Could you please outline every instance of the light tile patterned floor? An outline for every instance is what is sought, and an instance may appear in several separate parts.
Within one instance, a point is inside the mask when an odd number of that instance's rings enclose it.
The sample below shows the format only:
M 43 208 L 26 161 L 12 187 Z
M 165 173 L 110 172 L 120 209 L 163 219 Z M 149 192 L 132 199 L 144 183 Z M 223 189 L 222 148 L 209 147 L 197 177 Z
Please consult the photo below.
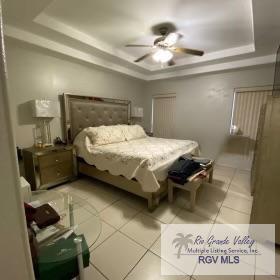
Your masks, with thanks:
M 147 211 L 146 201 L 136 196 L 120 190 L 104 183 L 88 178 L 82 178 L 74 182 L 60 186 L 56 190 L 73 193 L 80 198 L 75 202 L 82 204 L 85 199 L 96 208 L 102 220 L 102 232 L 97 242 L 91 249 L 91 265 L 86 270 L 86 280 L 136 280 L 141 279 L 146 280 L 180 279 L 187 280 L 191 279 L 202 280 L 222 279 L 229 280 L 275 280 L 280 278 L 280 248 L 277 249 L 276 266 L 276 277 L 264 276 L 220 276 L 160 276 L 160 224 L 179 223 L 249 223 L 252 204 L 252 198 L 250 194 L 250 172 L 223 166 L 215 166 L 213 185 L 205 183 L 199 190 L 197 198 L 197 205 L 193 214 L 187 210 L 188 194 L 181 191 L 177 192 L 174 204 L 170 205 L 165 199 L 153 213 Z M 79 213 L 79 218 L 83 225 L 85 235 L 90 241 L 91 235 L 91 230 L 87 225 L 86 221 L 88 217 L 86 212 Z

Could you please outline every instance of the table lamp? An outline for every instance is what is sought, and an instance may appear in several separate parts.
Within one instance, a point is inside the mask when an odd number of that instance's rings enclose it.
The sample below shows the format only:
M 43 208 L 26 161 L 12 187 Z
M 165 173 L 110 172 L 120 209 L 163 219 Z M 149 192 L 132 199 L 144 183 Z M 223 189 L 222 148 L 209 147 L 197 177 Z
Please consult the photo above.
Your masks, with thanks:
M 142 117 L 143 119 L 143 108 L 141 107 L 134 107 L 132 108 L 132 112 L 131 116 L 134 124 L 135 124 L 140 121 L 141 122 Z
M 58 117 L 60 117 L 59 103 L 57 101 L 45 100 L 33 100 L 31 101 L 32 109 L 32 116 L 38 120 L 38 124 L 36 125 L 40 132 L 40 137 L 38 137 L 38 131 L 35 127 L 34 135 L 35 141 L 35 145 L 41 145 L 44 147 L 50 146 L 54 145 L 52 143 L 50 127 L 50 122 L 53 118 Z M 41 143 L 38 143 L 38 138 L 41 138 Z

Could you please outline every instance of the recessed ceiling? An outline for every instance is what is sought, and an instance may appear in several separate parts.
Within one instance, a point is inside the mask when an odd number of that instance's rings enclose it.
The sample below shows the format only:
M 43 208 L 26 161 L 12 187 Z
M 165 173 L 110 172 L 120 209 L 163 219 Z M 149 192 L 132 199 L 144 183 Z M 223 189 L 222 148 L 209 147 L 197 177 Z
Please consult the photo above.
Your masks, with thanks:
M 120 1 L 112 0 L 85 0 L 81 1 L 71 0 L 56 0 L 45 10 L 45 14 L 86 34 L 110 45 L 114 48 L 120 49 L 136 58 L 148 51 L 142 48 L 124 48 L 125 44 L 131 43 L 144 44 L 152 44 L 155 38 L 151 31 L 151 27 L 156 24 L 167 21 L 174 23 L 178 30 L 184 37 L 180 40 L 179 45 L 203 50 L 207 53 L 216 52 L 226 49 L 244 46 L 253 43 L 253 27 L 251 0 L 213 0 L 209 1 L 201 0 L 144 0 L 138 1 L 124 0 Z
M 62 52 L 64 46 L 65 54 L 74 56 L 105 67 L 141 78 L 154 75 L 158 78 L 162 72 L 164 77 L 168 77 L 167 72 L 174 76 L 183 70 L 187 73 L 195 73 L 194 67 L 209 67 L 209 64 L 226 63 L 230 61 L 252 60 L 256 56 L 266 55 L 268 60 L 272 61 L 271 55 L 275 49 L 279 35 L 273 34 L 269 36 L 265 32 L 267 40 L 273 41 L 273 46 L 266 42 L 260 42 L 264 31 L 269 32 L 270 22 L 274 23 L 274 32 L 279 31 L 280 24 L 275 22 L 278 13 L 273 13 L 273 18 L 269 18 L 269 14 L 265 17 L 260 10 L 263 6 L 260 0 L 202 0 L 124 0 L 120 1 L 112 0 L 85 0 L 81 1 L 73 0 L 47 0 L 37 1 L 11 0 L 4 3 L 4 17 L 6 12 L 7 35 L 24 41 L 28 37 L 31 43 L 40 42 L 41 46 Z M 176 66 L 163 68 L 150 58 L 138 64 L 132 62 L 137 58 L 148 52 L 148 48 L 125 48 L 125 44 L 152 44 L 156 37 L 151 30 L 152 26 L 162 22 L 172 22 L 177 28 L 178 32 L 184 36 L 178 43 L 179 46 L 204 50 L 206 54 L 202 57 L 195 57 L 188 55 L 175 55 Z M 280 7 L 274 0 L 266 0 L 266 10 L 275 11 L 276 6 Z M 256 49 L 257 42 L 260 47 Z M 259 26 L 258 31 L 255 26 Z

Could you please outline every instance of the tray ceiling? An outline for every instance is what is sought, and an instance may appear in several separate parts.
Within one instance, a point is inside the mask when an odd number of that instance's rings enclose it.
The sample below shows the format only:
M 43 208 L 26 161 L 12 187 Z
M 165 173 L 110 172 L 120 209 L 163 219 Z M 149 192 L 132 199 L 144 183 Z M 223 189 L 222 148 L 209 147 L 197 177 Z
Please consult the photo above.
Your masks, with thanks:
M 256 39 L 260 39 L 262 31 L 269 28 L 269 22 L 273 20 L 265 18 L 260 14 L 261 0 L 254 1 L 248 0 L 148 0 L 124 0 L 120 1 L 110 0 L 85 0 L 81 1 L 71 0 L 60 0 L 52 1 L 48 0 L 36 1 L 11 0 L 4 3 L 4 17 L 6 25 L 6 35 L 12 37 L 49 48 L 74 57 L 133 76 L 144 79 L 163 78 L 187 74 L 196 74 L 195 68 L 200 69 L 197 73 L 203 73 L 203 67 L 215 69 L 214 65 L 218 64 L 228 68 L 230 61 L 244 61 L 252 64 L 254 58 L 266 56 L 267 64 L 272 62 L 272 55 L 278 41 L 274 34 L 268 38 L 273 42 L 273 46 L 268 47 L 268 42 L 260 44 L 260 49 L 256 49 Z M 178 32 L 184 36 L 177 45 L 204 50 L 206 54 L 202 57 L 196 57 L 180 54 L 175 56 L 176 66 L 163 68 L 154 62 L 151 58 L 137 64 L 132 61 L 146 53 L 150 49 L 138 48 L 125 48 L 124 44 L 151 44 L 157 36 L 152 33 L 151 26 L 163 22 L 172 22 L 177 28 Z M 274 24 L 274 28 L 279 31 L 280 24 Z M 274 0 L 267 0 L 267 2 L 277 5 Z M 277 13 L 273 16 L 277 17 Z

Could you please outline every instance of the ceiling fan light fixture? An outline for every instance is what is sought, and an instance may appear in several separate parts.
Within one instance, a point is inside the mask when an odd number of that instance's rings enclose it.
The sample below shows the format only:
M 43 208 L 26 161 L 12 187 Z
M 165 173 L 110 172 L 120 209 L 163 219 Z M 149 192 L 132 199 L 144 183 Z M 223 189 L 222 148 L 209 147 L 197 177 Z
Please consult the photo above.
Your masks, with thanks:
M 179 39 L 180 35 L 177 33 L 171 33 L 165 38 L 164 43 L 168 46 L 172 46 L 177 43 L 177 42 Z
M 153 58 L 156 62 L 165 63 L 169 61 L 173 58 L 173 54 L 169 50 L 161 49 L 154 53 Z

